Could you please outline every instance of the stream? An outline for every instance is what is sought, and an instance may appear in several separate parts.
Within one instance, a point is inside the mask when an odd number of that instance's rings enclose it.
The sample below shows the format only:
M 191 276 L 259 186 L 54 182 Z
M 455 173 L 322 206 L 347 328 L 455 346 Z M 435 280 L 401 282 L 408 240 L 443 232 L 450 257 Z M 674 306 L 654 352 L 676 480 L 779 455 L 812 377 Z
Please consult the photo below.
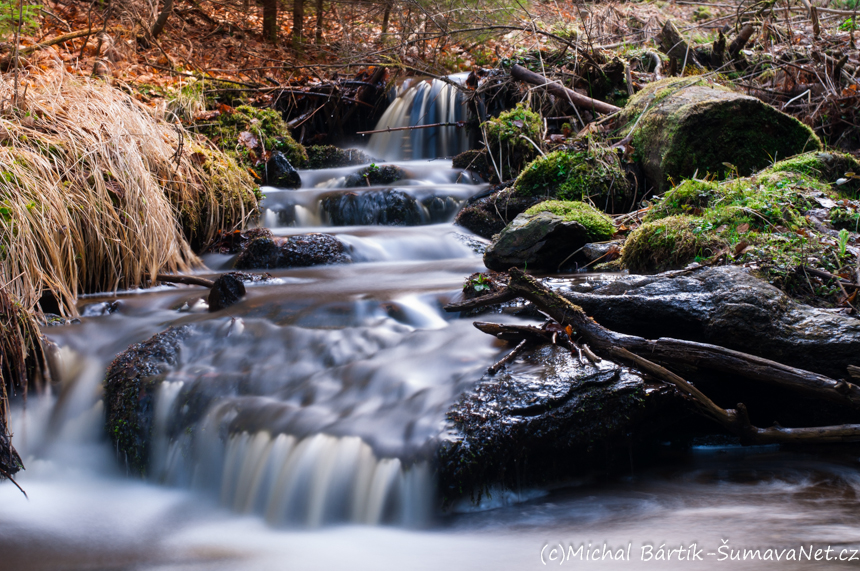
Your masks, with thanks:
M 354 263 L 270 271 L 274 280 L 248 285 L 248 295 L 236 306 L 209 314 L 203 287 L 174 286 L 82 297 L 80 323 L 43 330 L 57 348 L 60 377 L 51 394 L 33 397 L 11 412 L 15 443 L 27 467 L 17 477 L 29 500 L 8 482 L 0 482 L 0 570 L 103 570 L 532 569 L 546 564 L 608 568 L 806 568 L 817 564 L 858 566 L 850 557 L 860 546 L 860 459 L 847 453 L 810 455 L 769 447 L 697 446 L 681 451 L 667 444 L 654 462 L 611 480 L 600 476 L 564 482 L 550 489 L 493 490 L 477 504 L 464 500 L 445 513 L 439 511 L 431 462 L 436 443 L 444 436 L 446 410 L 509 348 L 441 307 L 458 296 L 465 277 L 484 268 L 476 237 L 451 224 L 460 207 L 487 186 L 443 159 L 415 159 L 391 152 L 410 177 L 389 187 L 343 188 L 343 179 L 361 167 L 300 172 L 304 186 L 296 191 L 266 188 L 262 224 L 281 236 L 325 231 L 341 239 Z M 131 476 L 105 436 L 101 386 L 106 368 L 119 352 L 172 326 L 187 326 L 195 333 L 183 342 L 179 362 L 160 389 L 155 407 L 150 472 L 146 480 Z M 444 87 L 429 82 L 405 92 L 411 100 L 445 99 L 444 107 L 432 121 L 456 120 L 456 98 Z M 412 200 L 410 225 L 376 225 L 393 189 Z M 464 143 L 453 127 L 438 135 L 437 155 L 445 157 Z M 207 278 L 230 269 L 234 256 L 205 255 Z M 784 551 L 781 561 L 763 561 L 742 553 L 743 549 Z M 200 397 L 201 410 L 189 411 L 179 397 L 189 390 Z M 811 547 L 831 550 L 829 563 L 804 556 Z M 370 148 L 415 148 L 415 143 L 372 141 Z M 414 120 L 401 100 L 393 126 Z M 511 322 L 528 323 L 513 316 L 493 316 Z M 700 548 L 702 560 L 687 561 Z

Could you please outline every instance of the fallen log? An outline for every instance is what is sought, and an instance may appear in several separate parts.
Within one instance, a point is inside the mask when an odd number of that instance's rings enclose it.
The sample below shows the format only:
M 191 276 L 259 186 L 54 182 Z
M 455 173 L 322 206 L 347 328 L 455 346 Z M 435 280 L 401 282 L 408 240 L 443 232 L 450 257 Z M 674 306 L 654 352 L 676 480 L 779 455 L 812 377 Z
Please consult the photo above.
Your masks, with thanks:
M 578 93 L 556 82 L 550 80 L 517 64 L 511 68 L 511 77 L 517 80 L 541 87 L 545 87 L 548 92 L 563 100 L 567 100 L 572 105 L 582 108 L 601 113 L 615 113 L 622 109 L 605 102 L 599 101 Z
M 608 355 L 618 347 L 663 364 L 691 366 L 734 375 L 756 381 L 768 383 L 809 395 L 860 409 L 860 386 L 843 380 L 837 380 L 812 372 L 792 367 L 766 359 L 714 345 L 669 338 L 651 340 L 632 335 L 621 334 L 603 327 L 586 314 L 581 308 L 515 267 L 509 271 L 510 279 L 507 288 L 493 295 L 476 298 L 462 303 L 446 305 L 445 311 L 462 311 L 518 297 L 531 301 L 543 312 L 563 326 L 570 325 L 579 337 L 586 341 L 598 355 Z

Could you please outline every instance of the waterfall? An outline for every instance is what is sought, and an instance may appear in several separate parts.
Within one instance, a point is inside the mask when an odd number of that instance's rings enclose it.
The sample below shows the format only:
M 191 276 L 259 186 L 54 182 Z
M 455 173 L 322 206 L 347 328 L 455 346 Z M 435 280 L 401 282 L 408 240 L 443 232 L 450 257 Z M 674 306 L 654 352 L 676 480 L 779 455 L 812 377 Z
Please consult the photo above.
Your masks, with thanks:
M 376 125 L 375 130 L 463 121 L 466 116 L 465 100 L 460 90 L 450 83 L 437 79 L 427 79 L 416 82 L 405 82 L 399 87 L 397 95 Z M 372 134 L 368 148 L 368 154 L 388 160 L 407 160 L 451 157 L 468 149 L 468 138 L 464 128 L 449 126 Z M 460 84 L 464 82 L 467 74 L 454 74 L 447 79 Z

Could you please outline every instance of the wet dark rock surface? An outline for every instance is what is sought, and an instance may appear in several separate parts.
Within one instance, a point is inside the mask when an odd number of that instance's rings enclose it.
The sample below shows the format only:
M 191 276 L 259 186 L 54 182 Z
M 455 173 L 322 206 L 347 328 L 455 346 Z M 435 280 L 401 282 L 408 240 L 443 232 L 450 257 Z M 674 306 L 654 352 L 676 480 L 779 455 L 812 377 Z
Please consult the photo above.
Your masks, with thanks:
M 399 189 L 385 189 L 333 194 L 326 197 L 321 201 L 321 210 L 331 225 L 339 226 L 366 225 L 412 226 L 449 221 L 458 208 L 457 202 L 450 197 L 429 197 L 421 201 Z
M 133 345 L 114 360 L 108 369 L 104 386 L 105 417 L 108 434 L 114 447 L 118 451 L 119 459 L 133 474 L 142 475 L 146 473 L 153 427 L 154 410 L 158 387 L 167 373 L 174 369 L 180 359 L 180 344 L 195 333 L 191 326 L 183 326 L 176 328 L 171 328 L 141 343 Z
M 847 378 L 846 366 L 860 364 L 860 320 L 836 312 L 814 308 L 794 302 L 778 289 L 753 276 L 743 267 L 723 266 L 687 272 L 671 272 L 649 276 L 628 276 L 609 282 L 590 282 L 577 285 L 562 293 L 605 327 L 624 333 L 650 338 L 671 337 L 710 343 L 745 352 L 836 378 Z
M 359 149 L 343 149 L 330 145 L 314 145 L 305 148 L 308 154 L 308 161 L 307 168 L 312 169 L 319 169 L 336 168 L 348 166 L 355 166 L 370 163 L 376 160 Z
M 209 293 L 208 298 L 209 311 L 212 312 L 227 308 L 233 305 L 242 299 L 245 295 L 246 291 L 244 283 L 240 276 L 227 273 L 216 279 Z
M 274 151 L 266 165 L 265 173 L 266 175 L 266 184 L 281 188 L 299 188 L 301 185 L 301 178 L 299 174 L 289 161 L 285 155 L 279 151 Z
M 639 375 L 606 361 L 583 365 L 564 348 L 544 344 L 524 354 L 523 363 L 517 363 L 493 376 L 487 376 L 448 411 L 449 431 L 438 452 L 438 476 L 444 503 L 466 496 L 476 499 L 491 485 L 512 487 L 536 485 L 606 467 L 608 458 L 616 454 L 626 456 L 629 445 L 661 428 L 669 410 L 678 411 L 683 405 L 670 387 L 647 385 Z
M 342 242 L 333 236 L 326 234 L 312 233 L 284 238 L 274 238 L 264 237 L 253 240 L 237 260 L 235 265 L 236 269 L 268 269 L 311 266 L 340 263 L 348 263 L 352 260 Z
M 380 166 L 372 164 L 346 177 L 344 185 L 347 188 L 375 186 L 389 185 L 401 180 L 408 178 L 408 173 L 398 166 L 392 165 L 384 165 Z
M 484 255 L 485 265 L 492 270 L 503 271 L 513 267 L 524 267 L 553 271 L 564 263 L 572 263 L 572 255 L 589 241 L 589 230 L 581 223 L 574 221 L 566 221 L 561 216 L 548 212 L 539 212 L 535 214 L 521 214 L 499 234 L 497 238 L 487 249 Z
M 452 162 L 453 168 L 467 170 L 476 174 L 486 181 L 490 181 L 495 174 L 493 167 L 490 162 L 486 150 L 468 150 L 453 157 Z
M 503 230 L 508 223 L 525 210 L 541 201 L 541 198 L 514 196 L 509 188 L 475 201 L 461 210 L 455 219 L 455 223 L 484 238 L 491 239 Z

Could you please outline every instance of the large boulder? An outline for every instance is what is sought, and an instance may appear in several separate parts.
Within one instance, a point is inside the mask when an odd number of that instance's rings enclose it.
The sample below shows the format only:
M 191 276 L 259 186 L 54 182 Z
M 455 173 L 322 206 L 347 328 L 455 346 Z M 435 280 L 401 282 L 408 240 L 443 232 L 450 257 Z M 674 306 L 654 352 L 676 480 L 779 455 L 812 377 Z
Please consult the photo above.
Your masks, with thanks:
M 555 270 L 585 244 L 609 239 L 615 230 L 611 219 L 585 203 L 578 202 L 546 201 L 526 210 L 501 232 L 484 254 L 485 265 L 490 269 L 501 271 L 514 267 L 527 267 L 531 269 Z
M 252 241 L 236 261 L 235 268 L 240 269 L 267 269 L 314 266 L 319 265 L 351 262 L 352 260 L 342 242 L 333 236 L 319 233 L 310 234 L 280 238 L 260 237 Z
M 523 365 L 515 364 L 493 376 L 488 375 L 448 411 L 449 427 L 437 454 L 439 486 L 446 505 L 462 497 L 479 499 L 482 492 L 496 485 L 513 488 L 541 484 L 607 467 L 613 457 L 629 467 L 629 448 L 634 440 L 640 441 L 679 417 L 669 413 L 681 411 L 683 406 L 673 389 L 667 385 L 648 388 L 640 375 L 607 361 L 584 365 L 568 350 L 548 344 L 525 351 Z
M 670 181 L 695 176 L 704 177 L 708 174 L 723 176 L 733 172 L 748 175 L 778 159 L 821 148 L 821 142 L 809 127 L 753 97 L 734 92 L 725 87 L 695 78 L 670 78 L 649 84 L 632 98 L 618 117 L 623 132 L 630 135 L 635 158 L 641 162 L 646 177 L 659 193 L 670 187 Z
M 562 294 L 605 327 L 624 333 L 650 338 L 671 337 L 719 345 L 837 378 L 847 378 L 847 365 L 860 365 L 860 320 L 843 314 L 796 303 L 776 288 L 750 274 L 749 270 L 734 265 L 645 276 L 627 276 L 613 281 L 584 283 L 573 286 Z

